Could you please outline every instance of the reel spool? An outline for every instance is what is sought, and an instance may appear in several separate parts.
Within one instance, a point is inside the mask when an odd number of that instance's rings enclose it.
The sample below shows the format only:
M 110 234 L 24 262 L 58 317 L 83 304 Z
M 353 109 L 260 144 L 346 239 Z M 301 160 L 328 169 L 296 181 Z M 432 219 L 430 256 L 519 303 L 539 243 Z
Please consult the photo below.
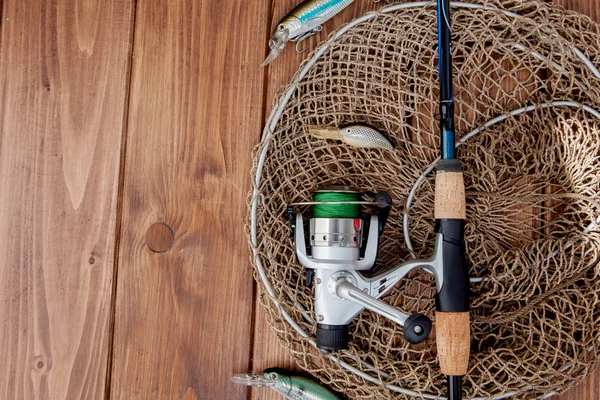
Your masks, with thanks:
M 314 192 L 313 198 L 312 217 L 309 221 L 309 241 L 312 252 L 311 256 L 316 259 L 327 260 L 357 260 L 365 255 L 362 247 L 362 242 L 366 243 L 366 238 L 363 238 L 364 228 L 364 222 L 361 218 L 361 210 L 362 194 L 347 187 L 331 187 Z
M 397 268 L 372 278 L 366 278 L 359 272 L 371 269 L 375 263 L 379 246 L 379 241 L 391 209 L 392 201 L 388 193 L 361 193 L 344 186 L 335 186 L 318 190 L 314 193 L 312 202 L 296 203 L 288 205 L 288 215 L 293 234 L 297 260 L 307 269 L 306 286 L 315 286 L 315 319 L 317 323 L 316 343 L 320 349 L 332 351 L 348 348 L 348 327 L 353 318 L 366 308 L 404 326 L 404 338 L 411 344 L 421 343 L 429 335 L 432 325 L 428 317 L 422 314 L 407 315 L 378 300 L 406 273 L 399 273 Z M 312 215 L 308 222 L 308 236 L 302 212 L 294 212 L 294 206 L 312 205 Z M 362 205 L 371 206 L 371 213 L 361 213 Z M 373 196 L 375 201 L 364 201 L 365 194 Z M 310 248 L 305 245 L 308 237 Z

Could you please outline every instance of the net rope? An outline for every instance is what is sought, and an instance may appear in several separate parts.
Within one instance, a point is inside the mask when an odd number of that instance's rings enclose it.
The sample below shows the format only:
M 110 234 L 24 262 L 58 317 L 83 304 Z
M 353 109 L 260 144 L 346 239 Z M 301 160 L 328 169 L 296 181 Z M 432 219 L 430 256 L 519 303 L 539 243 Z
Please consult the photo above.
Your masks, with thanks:
M 452 16 L 457 139 L 463 140 L 457 150 L 464 167 L 467 202 L 466 250 L 472 276 L 483 278 L 472 284 L 472 352 L 464 389 L 469 398 L 540 398 L 564 391 L 583 379 L 597 363 L 600 334 L 600 265 L 600 193 L 600 74 L 594 66 L 600 66 L 600 38 L 598 26 L 586 17 L 540 1 L 487 1 L 474 4 L 452 3 Z M 425 397 L 434 399 L 445 394 L 445 382 L 436 360 L 435 333 L 425 342 L 414 346 L 404 342 L 401 326 L 365 310 L 350 325 L 351 342 L 348 351 L 324 354 L 314 347 L 313 290 L 304 286 L 305 270 L 296 260 L 285 209 L 288 203 L 311 201 L 313 192 L 322 185 L 348 185 L 364 191 L 389 191 L 394 202 L 373 273 L 382 272 L 411 257 L 429 257 L 434 236 L 433 199 L 434 177 L 430 171 L 438 156 L 436 14 L 434 2 L 393 5 L 360 18 L 334 33 L 308 57 L 292 80 L 280 90 L 261 142 L 254 151 L 253 187 L 248 199 L 247 231 L 261 304 L 265 307 L 269 325 L 300 367 L 350 398 L 368 399 Z M 367 123 L 383 131 L 396 147 L 394 151 L 358 149 L 333 141 L 309 137 L 308 128 L 315 125 L 337 126 L 356 122 Z M 422 312 L 433 318 L 435 287 L 432 276 L 418 270 L 395 286 L 382 300 L 407 313 Z

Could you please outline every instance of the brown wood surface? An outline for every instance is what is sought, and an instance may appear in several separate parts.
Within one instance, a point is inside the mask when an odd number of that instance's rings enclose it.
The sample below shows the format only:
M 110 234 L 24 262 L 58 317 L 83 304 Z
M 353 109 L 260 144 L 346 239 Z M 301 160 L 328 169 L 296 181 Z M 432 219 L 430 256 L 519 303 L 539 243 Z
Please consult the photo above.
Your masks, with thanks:
M 243 227 L 250 176 L 250 156 L 277 89 L 289 80 L 306 54 L 296 54 L 291 44 L 267 69 L 258 68 L 267 51 L 266 42 L 273 25 L 300 0 L 103 0 L 0 0 L 0 215 L 3 223 L 0 229 L 0 357 L 0 399 L 159 398 L 196 399 L 282 399 L 270 389 L 237 387 L 229 382 L 231 374 L 277 366 L 297 369 L 266 323 L 264 311 L 257 302 Z M 319 35 L 303 43 L 310 50 L 334 29 L 381 4 L 359 0 L 327 24 Z M 599 370 L 557 400 L 600 400 L 600 374 Z M 554 0 L 559 4 L 600 21 L 600 3 L 595 0 Z
M 294 371 L 301 371 L 295 362 L 293 358 L 284 347 L 279 344 L 276 334 L 270 327 L 266 321 L 266 312 L 262 306 L 257 301 L 255 319 L 254 351 L 252 357 L 252 370 L 259 372 L 271 367 L 279 367 Z M 271 389 L 264 387 L 258 388 L 256 387 L 251 389 L 251 399 L 256 400 L 278 400 L 283 397 Z
M 113 286 L 117 191 L 130 58 L 133 3 L 127 0 L 90 0 L 85 3 L 69 0 L 41 2 L 30 0 L 5 0 L 0 21 L 0 122 L 0 294 L 0 399 L 91 399 L 104 397 L 107 362 L 110 346 L 110 315 Z
M 173 0 L 137 2 L 123 193 L 123 213 L 118 262 L 114 346 L 112 364 L 111 397 L 126 399 L 236 399 L 245 397 L 247 388 L 230 382 L 232 373 L 248 371 L 253 331 L 253 283 L 243 227 L 251 164 L 251 150 L 258 140 L 261 123 L 264 72 L 260 67 L 265 48 L 268 1 Z M 174 243 L 165 246 L 164 235 L 146 232 L 155 223 L 164 223 L 173 231 Z M 158 252 L 149 248 L 148 244 L 164 251 Z

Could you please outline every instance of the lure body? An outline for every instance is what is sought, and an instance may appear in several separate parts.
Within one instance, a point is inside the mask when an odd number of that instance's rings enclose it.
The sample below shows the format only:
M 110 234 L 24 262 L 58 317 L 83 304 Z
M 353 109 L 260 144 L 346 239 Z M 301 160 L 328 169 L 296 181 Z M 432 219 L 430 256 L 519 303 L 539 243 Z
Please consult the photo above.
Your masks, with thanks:
M 279 21 L 271 39 L 269 43 L 271 50 L 270 54 L 265 60 L 262 65 L 264 67 L 275 59 L 289 41 L 299 42 L 321 30 L 322 24 L 333 17 L 356 0 L 305 0 L 297 6 Z
M 317 382 L 302 376 L 296 375 L 289 371 L 278 368 L 269 368 L 264 371 L 262 375 L 247 374 L 234 376 L 232 379 L 235 383 L 245 384 L 251 386 L 267 386 L 281 394 L 287 399 L 292 400 L 342 400 L 342 397 Z
M 377 130 L 367 125 L 359 124 L 352 124 L 341 128 L 329 127 L 313 127 L 309 128 L 309 134 L 316 138 L 325 139 L 335 139 L 340 140 L 344 143 L 355 147 L 364 148 L 377 148 L 391 151 L 393 150 L 393 146 L 391 142 Z
M 296 27 L 293 32 L 290 32 L 290 40 L 293 40 L 317 28 L 340 12 L 356 0 L 306 0 L 293 9 L 287 16 L 282 19 L 282 23 L 289 26 L 295 26 L 289 23 L 291 19 L 297 19 L 301 24 Z

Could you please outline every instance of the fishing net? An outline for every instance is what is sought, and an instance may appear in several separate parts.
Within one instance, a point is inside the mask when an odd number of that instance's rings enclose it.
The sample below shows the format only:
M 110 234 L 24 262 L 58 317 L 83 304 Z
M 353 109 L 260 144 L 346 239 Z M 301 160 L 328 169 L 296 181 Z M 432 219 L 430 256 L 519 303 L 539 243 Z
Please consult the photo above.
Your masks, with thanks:
M 600 113 L 600 75 L 593 65 L 600 65 L 600 39 L 598 27 L 587 17 L 536 1 L 485 2 L 483 8 L 453 2 L 452 15 L 457 134 L 462 140 L 457 152 L 464 166 L 467 204 L 466 249 L 471 276 L 486 278 L 472 284 L 472 347 L 469 372 L 463 382 L 467 397 L 494 397 L 539 398 L 565 390 L 581 380 L 597 364 L 600 333 L 599 271 L 600 241 Z M 289 84 L 281 89 L 261 142 L 254 152 L 253 187 L 249 197 L 248 232 L 261 304 L 266 308 L 268 322 L 300 367 L 350 398 L 371 399 L 443 396 L 446 384 L 436 361 L 435 331 L 426 342 L 411 346 L 404 340 L 401 327 L 371 312 L 363 311 L 350 326 L 351 341 L 349 350 L 325 355 L 314 347 L 313 290 L 304 285 L 305 269 L 296 261 L 286 213 L 287 203 L 307 201 L 320 185 L 343 184 L 365 191 L 389 191 L 395 203 L 383 237 L 375 274 L 410 258 L 430 256 L 434 239 L 433 174 L 426 175 L 407 208 L 410 190 L 439 153 L 437 118 L 438 96 L 435 3 L 412 5 L 395 5 L 366 16 L 333 34 L 307 60 Z M 395 151 L 357 149 L 341 143 L 309 137 L 308 128 L 315 125 L 339 126 L 351 122 L 368 123 L 383 131 L 395 144 Z M 406 313 L 422 312 L 433 318 L 435 287 L 432 276 L 415 271 L 382 299 Z M 411 241 L 403 235 L 405 212 Z

